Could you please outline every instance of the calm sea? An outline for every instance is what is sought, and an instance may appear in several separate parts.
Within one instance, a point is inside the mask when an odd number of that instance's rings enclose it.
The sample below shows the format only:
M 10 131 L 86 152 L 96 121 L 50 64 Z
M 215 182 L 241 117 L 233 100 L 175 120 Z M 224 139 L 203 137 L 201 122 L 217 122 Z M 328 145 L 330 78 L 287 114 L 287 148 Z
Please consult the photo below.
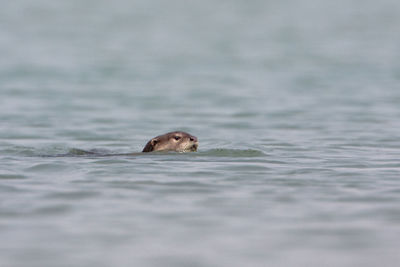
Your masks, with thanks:
M 237 267 L 247 266 L 354 267 L 397 266 L 400 260 L 400 2 L 396 0 L 335 1 L 321 0 L 287 1 L 269 0 L 183 1 L 107 0 L 35 1 L 1 1 L 0 20 L 0 267 L 106 267 L 110 266 Z M 95 150 L 108 154 L 139 152 L 151 137 L 173 130 L 185 130 L 198 137 L 200 144 L 198 153 L 161 153 L 132 156 L 112 156 L 80 155 L 76 149 Z

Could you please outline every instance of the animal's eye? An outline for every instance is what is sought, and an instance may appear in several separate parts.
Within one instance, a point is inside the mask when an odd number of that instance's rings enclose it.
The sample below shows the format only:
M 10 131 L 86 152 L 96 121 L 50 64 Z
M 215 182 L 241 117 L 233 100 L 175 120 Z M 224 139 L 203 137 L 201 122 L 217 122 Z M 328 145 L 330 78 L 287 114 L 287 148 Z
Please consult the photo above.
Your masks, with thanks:
M 174 139 L 176 140 L 180 140 L 182 138 L 179 136 L 175 136 Z

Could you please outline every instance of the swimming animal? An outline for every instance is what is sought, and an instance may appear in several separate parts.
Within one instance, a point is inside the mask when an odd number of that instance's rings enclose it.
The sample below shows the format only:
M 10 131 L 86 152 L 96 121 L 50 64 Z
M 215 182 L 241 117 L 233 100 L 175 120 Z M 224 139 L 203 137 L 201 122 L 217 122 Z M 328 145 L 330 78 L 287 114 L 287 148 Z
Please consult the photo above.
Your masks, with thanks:
M 157 136 L 148 141 L 144 148 L 142 152 L 165 151 L 188 152 L 192 152 L 197 151 L 198 145 L 199 145 L 197 137 L 185 132 L 179 131 L 170 132 L 162 135 Z

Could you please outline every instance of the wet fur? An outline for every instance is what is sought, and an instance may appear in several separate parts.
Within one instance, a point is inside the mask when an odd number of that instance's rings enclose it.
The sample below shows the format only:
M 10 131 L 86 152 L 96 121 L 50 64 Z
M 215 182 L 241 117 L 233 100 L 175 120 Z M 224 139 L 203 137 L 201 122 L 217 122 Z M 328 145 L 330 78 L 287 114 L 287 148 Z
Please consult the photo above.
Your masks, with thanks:
M 191 135 L 185 132 L 175 131 L 177 132 L 170 132 L 153 138 L 149 141 L 147 143 L 141 152 L 164 151 L 174 151 L 181 152 L 196 151 L 198 144 L 197 137 Z M 181 138 L 176 141 L 172 140 L 177 136 Z M 182 144 L 187 144 L 186 147 L 182 148 Z

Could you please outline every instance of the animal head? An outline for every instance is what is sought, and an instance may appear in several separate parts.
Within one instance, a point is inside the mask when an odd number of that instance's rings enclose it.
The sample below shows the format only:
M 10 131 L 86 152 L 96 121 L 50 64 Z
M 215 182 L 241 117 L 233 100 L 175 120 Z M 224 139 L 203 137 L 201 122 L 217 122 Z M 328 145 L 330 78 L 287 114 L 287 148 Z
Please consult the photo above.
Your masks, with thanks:
M 196 137 L 185 132 L 176 131 L 174 132 L 170 132 L 153 138 L 147 143 L 142 152 L 163 151 L 171 151 L 184 152 L 197 151 L 198 145 L 198 141 Z

